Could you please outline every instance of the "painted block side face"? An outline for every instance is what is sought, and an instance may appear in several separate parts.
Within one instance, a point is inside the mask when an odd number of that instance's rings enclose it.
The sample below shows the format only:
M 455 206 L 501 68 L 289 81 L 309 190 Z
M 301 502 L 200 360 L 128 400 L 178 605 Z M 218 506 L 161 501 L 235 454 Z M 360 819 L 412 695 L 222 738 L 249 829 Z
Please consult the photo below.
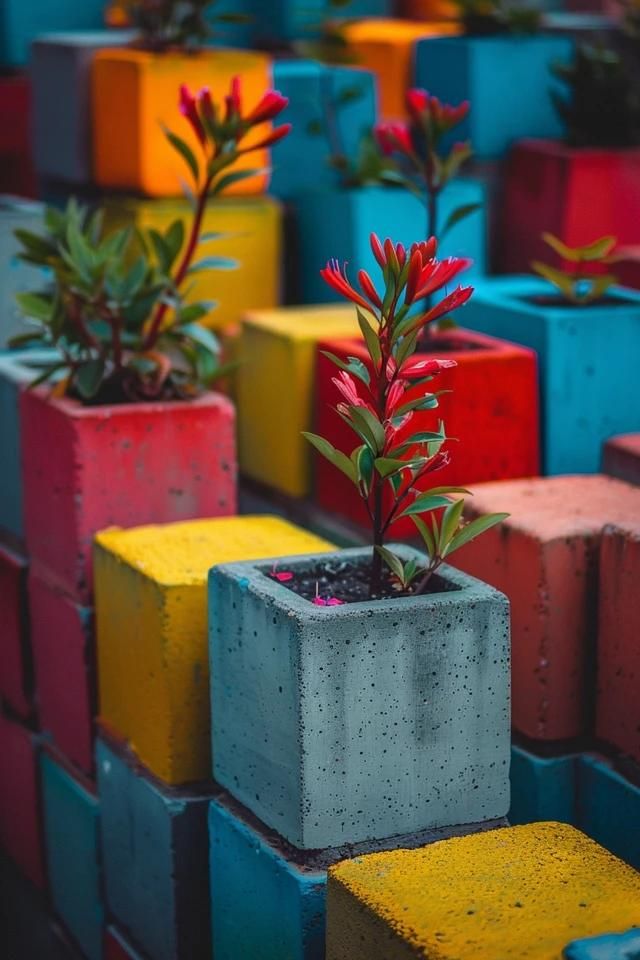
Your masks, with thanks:
M 153 960 L 209 960 L 211 948 L 207 818 L 209 797 L 177 793 L 149 778 L 145 772 L 132 766 L 102 741 L 97 740 L 96 763 L 102 815 L 102 852 L 107 905 L 119 925 Z
M 28 77 L 23 73 L 10 72 L 4 72 L 0 79 L 0 178 L 3 193 L 17 197 L 35 197 L 37 192 L 31 154 L 30 120 L 31 110 L 31 91 Z M 3 14 L 0 10 L 0 29 Z
M 269 57 L 260 53 L 226 50 L 202 51 L 195 56 L 173 52 L 167 56 L 129 49 L 98 52 L 94 62 L 92 81 L 92 109 L 94 120 L 93 165 L 96 182 L 100 187 L 132 190 L 159 197 L 181 195 L 181 182 L 187 174 L 186 165 L 166 140 L 161 126 L 166 125 L 185 140 L 199 158 L 201 151 L 195 134 L 180 116 L 178 108 L 178 90 L 183 82 L 192 90 L 208 86 L 217 91 L 228 90 L 232 77 L 238 75 L 242 80 L 245 109 L 251 111 L 271 85 L 271 65 Z M 248 195 L 265 192 L 268 182 L 268 174 L 258 174 L 230 187 L 229 194 Z M 242 158 L 232 169 L 267 169 L 270 165 L 269 151 L 264 149 Z M 259 127 L 246 137 L 246 147 L 264 138 L 264 127 Z M 129 104 L 127 110 L 118 109 L 123 102 Z
M 611 438 L 606 442 L 603 452 L 603 472 L 633 484 L 640 485 L 640 432 Z
M 0 713 L 0 845 L 34 885 L 40 889 L 45 889 L 45 881 L 40 818 L 40 795 L 37 752 L 39 741 L 35 735 L 25 728 Z
M 30 647 L 27 608 L 27 558 L 11 545 L 0 539 L 0 664 L 0 697 L 22 718 L 27 718 L 33 713 L 33 666 Z
M 548 820 L 566 823 L 574 823 L 576 811 L 576 782 L 578 758 L 575 754 L 549 758 L 537 756 L 517 746 L 512 746 L 510 778 L 511 790 L 511 805 L 508 815 L 508 820 L 511 825 L 516 825 Z
M 29 574 L 28 592 L 30 622 L 39 718 L 42 728 L 69 759 L 90 776 L 93 770 L 93 729 L 95 710 L 95 695 L 93 613 L 91 608 L 81 606 L 50 582 L 46 572 L 32 567 Z
M 444 575 L 455 589 L 414 599 L 318 608 L 274 581 L 253 563 L 215 567 L 209 579 L 214 778 L 266 823 L 299 848 L 317 848 L 382 838 L 433 827 L 487 820 L 505 815 L 508 805 L 509 723 L 509 652 L 508 609 L 505 598 L 476 581 L 461 578 L 450 569 Z M 287 569 L 303 569 L 313 561 L 286 560 Z M 351 550 L 341 556 L 362 556 L 362 550 Z
M 565 947 L 563 954 L 564 960 L 633 960 L 633 957 L 640 954 L 640 932 L 637 928 L 621 933 L 614 933 L 601 936 L 574 941 Z
M 16 228 L 39 232 L 42 228 L 43 205 L 35 202 L 0 195 L 0 350 L 5 349 L 10 338 L 29 329 L 21 314 L 15 299 L 17 293 L 32 291 L 45 285 L 47 279 L 38 268 L 21 262 L 17 258 L 20 246 L 14 235 Z
M 325 902 L 326 872 L 304 872 L 278 854 L 260 835 L 239 819 L 221 803 L 214 800 L 210 804 L 209 819 L 213 943 L 215 960 L 276 960 L 324 960 Z
M 98 29 L 104 24 L 104 0 L 85 0 L 81 3 L 61 3 L 57 0 L 32 0 L 28 5 L 17 0 L 3 0 L 0 9 L 0 62 L 6 65 L 16 66 L 24 64 L 29 60 L 30 45 L 37 35 L 44 31 L 67 30 L 87 30 Z
M 573 38 L 557 35 L 543 34 L 535 37 L 457 37 L 431 38 L 418 43 L 416 51 L 416 85 L 427 89 L 444 102 L 455 104 L 468 99 L 473 105 L 469 116 L 456 135 L 460 140 L 470 139 L 477 159 L 487 159 L 501 157 L 514 142 L 525 137 L 560 138 L 563 129 L 548 92 L 548 83 L 531 83 L 531 77 L 548 77 L 550 65 L 557 61 L 565 62 L 571 60 L 574 48 Z
M 191 402 L 127 405 L 84 408 L 72 401 L 48 399 L 44 391 L 24 391 L 20 397 L 22 430 L 26 537 L 29 553 L 56 578 L 70 594 L 82 601 L 90 598 L 92 578 L 91 559 L 93 537 L 97 531 L 113 525 L 130 526 L 142 523 L 184 520 L 202 516 L 221 516 L 236 512 L 234 414 L 231 403 L 218 394 L 207 394 Z M 119 464 L 115 475 L 113 463 Z
M 56 911 L 89 960 L 101 960 L 103 953 L 102 945 L 103 907 L 100 894 L 100 865 L 98 835 L 99 807 L 97 798 L 90 793 L 47 753 L 43 751 L 41 759 L 44 828 L 48 870 L 53 902 Z
M 100 717 L 126 741 L 153 773 L 172 785 L 211 778 L 206 578 L 210 567 L 218 562 L 331 549 L 332 545 L 282 520 L 271 517 L 236 517 L 104 532 L 97 537 L 96 560 L 96 615 Z
M 637 827 L 640 822 L 640 786 L 631 783 L 611 768 L 607 762 L 597 757 L 584 756 L 579 767 L 578 784 L 578 809 L 577 826 L 613 853 L 633 866 L 636 870 L 640 870 L 640 832 Z M 620 924 L 607 930 L 624 929 L 624 923 Z M 637 923 L 637 915 L 633 922 Z
M 401 850 L 348 860 L 329 870 L 327 906 L 327 960 L 406 960 L 419 956 L 450 960 L 491 957 L 543 960 L 560 956 L 570 936 L 584 937 L 627 927 L 637 921 L 640 904 L 640 876 L 571 826 L 551 822 L 520 826 L 440 842 L 415 851 Z M 428 896 L 436 888 L 439 896 Z

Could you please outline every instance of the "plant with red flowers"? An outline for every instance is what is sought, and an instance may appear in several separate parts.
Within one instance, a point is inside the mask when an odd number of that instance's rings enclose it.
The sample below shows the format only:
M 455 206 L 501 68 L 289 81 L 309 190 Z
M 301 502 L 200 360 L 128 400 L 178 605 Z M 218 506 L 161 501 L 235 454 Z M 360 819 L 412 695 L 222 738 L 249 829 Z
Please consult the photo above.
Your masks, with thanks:
M 214 23 L 237 23 L 247 21 L 246 16 L 232 12 L 213 12 L 212 8 L 217 5 L 217 0 L 113 0 L 106 14 L 107 23 L 113 27 L 136 27 L 141 33 L 136 45 L 144 49 L 160 52 L 172 48 L 192 48 L 202 45 L 212 36 Z
M 369 275 L 362 269 L 358 275 L 360 291 L 349 283 L 345 267 L 332 260 L 322 272 L 323 279 L 335 290 L 356 305 L 358 320 L 370 359 L 370 368 L 353 356 L 344 361 L 332 354 L 325 354 L 341 369 L 334 381 L 343 399 L 335 409 L 357 436 L 360 444 L 348 455 L 315 433 L 304 434 L 317 450 L 347 476 L 356 487 L 365 504 L 371 521 L 373 546 L 369 591 L 374 598 L 381 590 L 383 563 L 389 567 L 402 591 L 422 594 L 442 561 L 473 538 L 505 518 L 505 514 L 488 515 L 463 525 L 464 499 L 451 500 L 452 495 L 469 493 L 462 488 L 438 486 L 419 493 L 416 484 L 450 462 L 450 453 L 442 448 L 447 439 L 442 421 L 433 432 L 411 432 L 410 425 L 417 411 L 438 408 L 438 394 L 426 387 L 445 367 L 456 366 L 454 361 L 415 357 L 419 335 L 427 325 L 464 304 L 472 294 L 472 288 L 459 286 L 435 303 L 432 298 L 469 265 L 461 258 L 436 259 L 436 238 L 414 244 L 409 251 L 388 239 L 382 244 L 374 233 L 370 244 L 382 274 L 384 289 L 379 294 Z M 385 546 L 385 537 L 394 520 L 411 516 L 425 544 L 429 560 L 423 569 L 413 559 L 405 563 Z M 426 388 L 416 396 L 416 387 Z M 425 309 L 426 297 L 433 302 Z
M 198 323 L 212 308 L 211 304 L 185 302 L 187 282 L 199 271 L 226 268 L 234 265 L 220 258 L 195 259 L 200 241 L 214 239 L 217 235 L 201 237 L 203 217 L 208 198 L 218 196 L 236 181 L 255 174 L 255 170 L 231 170 L 238 158 L 281 139 L 291 128 L 287 123 L 247 142 L 250 131 L 278 116 L 288 101 L 275 91 L 269 91 L 252 111 L 243 115 L 239 80 L 235 77 L 223 106 L 214 104 L 208 88 L 193 96 L 184 86 L 180 92 L 180 109 L 196 134 L 201 154 L 199 160 L 186 142 L 168 129 L 166 134 L 189 168 L 195 190 L 189 192 L 194 211 L 189 229 L 178 219 L 163 233 L 153 229 L 142 232 L 125 229 L 104 237 L 100 215 L 92 215 L 72 202 L 64 213 L 48 210 L 43 235 L 17 230 L 16 235 L 22 245 L 20 259 L 48 270 L 54 279 L 44 292 L 20 294 L 17 301 L 25 314 L 36 322 L 37 329 L 12 341 L 15 347 L 30 342 L 56 347 L 61 359 L 46 366 L 36 382 L 42 382 L 59 373 L 63 389 L 86 402 L 101 403 L 191 396 L 220 375 L 218 342 L 212 333 Z

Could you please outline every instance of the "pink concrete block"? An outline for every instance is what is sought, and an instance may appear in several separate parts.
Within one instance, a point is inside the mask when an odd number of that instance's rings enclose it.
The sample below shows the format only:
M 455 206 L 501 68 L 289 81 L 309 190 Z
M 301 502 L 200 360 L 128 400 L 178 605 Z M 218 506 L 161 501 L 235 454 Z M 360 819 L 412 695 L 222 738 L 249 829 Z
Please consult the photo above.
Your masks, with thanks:
M 599 737 L 640 762 L 640 605 L 638 598 L 640 587 L 640 514 L 634 523 L 622 527 L 606 526 L 602 540 L 600 560 L 600 592 L 598 646 L 598 682 L 596 732 Z
M 45 889 L 45 876 L 41 826 L 40 795 L 38 764 L 38 737 L 30 730 L 0 713 L 0 846 L 6 851 L 32 883 L 41 889 Z
M 85 407 L 70 399 L 55 399 L 42 389 L 24 392 L 20 398 L 25 496 L 25 533 L 29 555 L 49 572 L 67 592 L 82 602 L 90 599 L 92 538 L 98 530 L 114 525 L 123 527 L 233 514 L 236 510 L 236 461 L 233 404 L 219 394 L 209 393 L 192 401 Z
M 640 433 L 635 434 L 629 434 L 612 437 L 605 445 L 603 451 L 603 472 L 632 484 L 640 485 Z
M 549 477 L 475 485 L 471 514 L 506 511 L 511 517 L 452 556 L 451 563 L 497 587 L 510 598 L 512 615 L 512 715 L 514 728 L 528 737 L 550 741 L 576 737 L 591 732 L 595 694 L 595 649 L 597 628 L 598 560 L 602 529 L 608 522 L 623 523 L 640 516 L 640 489 L 603 475 Z
M 32 664 L 29 638 L 26 588 L 28 562 L 19 545 L 3 534 L 0 540 L 0 696 L 22 719 L 29 719 L 33 712 L 32 689 Z
M 35 565 L 30 570 L 28 589 L 36 688 L 40 722 L 43 731 L 51 736 L 58 747 L 72 762 L 89 775 L 93 774 L 93 731 L 96 708 L 95 658 L 92 608 L 80 606 L 67 594 L 49 580 L 47 573 Z

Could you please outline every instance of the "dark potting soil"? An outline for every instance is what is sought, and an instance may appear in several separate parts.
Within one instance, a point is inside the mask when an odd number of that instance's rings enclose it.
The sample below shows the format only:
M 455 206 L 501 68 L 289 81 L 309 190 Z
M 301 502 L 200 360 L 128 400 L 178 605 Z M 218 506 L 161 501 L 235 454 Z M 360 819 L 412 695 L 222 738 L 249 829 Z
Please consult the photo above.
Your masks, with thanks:
M 579 309 L 583 309 L 587 310 L 594 307 L 601 307 L 605 306 L 614 307 L 633 305 L 637 304 L 637 301 L 624 297 L 605 296 L 597 300 L 586 303 L 577 304 L 569 301 L 559 295 L 544 294 L 522 296 L 518 298 L 524 302 L 543 307 L 553 307 Z
M 489 349 L 485 345 L 465 340 L 454 340 L 449 338 L 445 335 L 423 335 L 418 342 L 418 352 L 432 354 L 435 356 L 452 352 L 469 352 Z

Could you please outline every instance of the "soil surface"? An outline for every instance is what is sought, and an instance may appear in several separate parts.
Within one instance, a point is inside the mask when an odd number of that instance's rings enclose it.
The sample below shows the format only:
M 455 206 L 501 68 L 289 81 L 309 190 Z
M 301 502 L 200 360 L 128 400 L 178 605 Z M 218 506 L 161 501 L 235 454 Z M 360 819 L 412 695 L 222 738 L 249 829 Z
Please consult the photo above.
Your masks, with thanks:
M 607 306 L 612 307 L 626 306 L 637 303 L 636 301 L 623 297 L 606 296 L 590 302 L 577 304 L 566 299 L 560 295 L 546 294 L 539 294 L 520 297 L 523 301 L 537 306 L 566 308 L 586 310 L 590 308 Z

